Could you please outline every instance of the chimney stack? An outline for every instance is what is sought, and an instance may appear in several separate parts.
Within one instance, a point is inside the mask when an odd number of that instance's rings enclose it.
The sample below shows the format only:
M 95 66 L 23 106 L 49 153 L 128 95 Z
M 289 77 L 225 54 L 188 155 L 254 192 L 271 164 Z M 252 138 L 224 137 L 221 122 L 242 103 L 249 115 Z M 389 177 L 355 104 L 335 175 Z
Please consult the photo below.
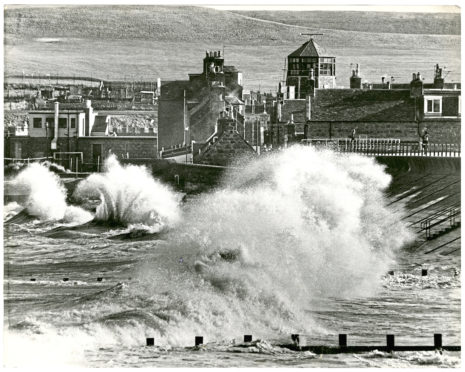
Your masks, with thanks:
M 443 69 L 438 66 L 440 65 L 436 64 L 435 68 L 434 79 L 433 88 L 438 89 L 443 89 L 445 80 L 442 73 L 443 71 Z
M 350 88 L 353 89 L 362 89 L 362 79 L 359 75 L 359 66 L 357 63 L 356 68 L 356 69 L 352 71 L 352 77 L 350 77 Z
M 91 105 L 91 100 L 86 100 L 85 117 L 85 127 L 84 136 L 90 136 L 93 124 L 93 109 Z
M 421 97 L 423 94 L 423 82 L 421 79 L 421 74 L 418 72 L 417 74 L 413 73 L 412 76 L 412 80 L 410 84 L 410 97 L 413 98 Z

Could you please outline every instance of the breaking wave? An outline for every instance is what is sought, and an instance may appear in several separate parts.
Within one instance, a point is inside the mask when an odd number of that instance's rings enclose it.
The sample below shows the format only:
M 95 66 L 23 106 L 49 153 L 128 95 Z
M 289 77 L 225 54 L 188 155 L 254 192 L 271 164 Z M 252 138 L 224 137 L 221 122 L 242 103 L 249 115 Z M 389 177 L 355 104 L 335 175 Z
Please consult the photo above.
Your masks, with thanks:
M 37 163 L 33 163 L 24 168 L 11 182 L 11 187 L 24 193 L 27 197 L 26 201 L 23 207 L 26 208 L 27 214 L 44 221 L 61 221 L 68 222 L 83 223 L 92 219 L 92 215 L 88 212 L 76 206 L 69 206 L 66 201 L 67 192 L 58 175 L 50 171 L 46 165 Z
M 78 335 L 84 345 L 89 339 L 96 345 L 111 345 L 115 347 L 142 345 L 145 337 L 155 337 L 157 345 L 191 346 L 195 335 L 204 335 L 206 342 L 230 339 L 247 333 L 270 340 L 281 334 L 327 332 L 314 322 L 309 309 L 320 300 L 332 297 L 354 298 L 373 294 L 383 286 L 383 275 L 393 264 L 396 252 L 413 237 L 396 212 L 388 207 L 383 192 L 392 180 L 373 159 L 354 155 L 344 155 L 302 147 L 293 147 L 277 154 L 264 156 L 226 174 L 223 186 L 186 203 L 181 216 L 178 195 L 152 178 L 144 167 L 120 165 L 114 157 L 108 159 L 103 174 L 93 174 L 79 184 L 75 196 L 82 198 L 101 198 L 95 219 L 123 225 L 142 223 L 159 227 L 171 227 L 162 241 L 147 243 L 150 249 L 142 253 L 133 269 L 132 280 L 122 285 L 69 304 L 64 303 L 40 321 L 51 325 L 58 314 L 62 314 L 60 334 Z M 115 244 L 109 252 L 117 258 L 119 248 Z
M 321 299 L 331 297 L 352 298 L 371 295 L 382 287 L 382 276 L 393 263 L 396 250 L 411 239 L 412 235 L 400 221 L 399 215 L 388 208 L 382 192 L 390 184 L 390 178 L 374 160 L 356 155 L 343 156 L 330 152 L 298 147 L 251 162 L 242 169 L 232 170 L 226 177 L 224 186 L 187 204 L 181 222 L 166 237 L 166 248 L 158 247 L 154 258 L 145 262 L 139 273 L 139 283 L 131 288 L 135 297 L 151 297 L 151 308 L 145 313 L 152 319 L 149 323 L 156 337 L 176 345 L 190 343 L 195 334 L 202 334 L 210 339 L 217 340 L 242 331 L 272 337 L 280 333 L 313 332 L 319 328 L 306 310 Z
M 180 196 L 172 191 L 168 187 L 153 179 L 145 167 L 130 165 L 124 166 L 120 164 L 114 155 L 105 160 L 104 172 L 100 174 L 93 174 L 78 184 L 74 195 L 75 199 L 95 199 L 99 198 L 101 202 L 96 211 L 95 220 L 119 226 L 126 226 L 140 224 L 157 229 L 173 225 L 179 218 L 179 206 Z

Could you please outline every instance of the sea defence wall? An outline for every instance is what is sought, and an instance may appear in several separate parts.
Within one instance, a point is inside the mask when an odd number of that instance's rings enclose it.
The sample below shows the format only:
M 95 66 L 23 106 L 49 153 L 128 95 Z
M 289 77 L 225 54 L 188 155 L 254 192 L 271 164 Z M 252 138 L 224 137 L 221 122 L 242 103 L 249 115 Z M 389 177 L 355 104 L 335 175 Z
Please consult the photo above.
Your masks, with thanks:
M 430 143 L 446 144 L 460 144 L 461 138 L 461 119 L 439 119 L 424 121 L 419 124 L 413 121 L 370 121 L 366 122 L 342 121 L 338 122 L 328 121 L 312 121 L 309 127 L 309 138 L 317 139 L 338 138 L 347 138 L 355 127 L 357 129 L 357 136 L 361 134 L 368 136 L 368 138 L 399 138 L 410 141 L 419 141 L 419 134 L 427 127 L 430 138 Z
M 378 163 L 386 166 L 386 171 L 394 177 L 400 174 L 404 173 L 447 174 L 460 174 L 461 170 L 461 158 L 439 157 L 426 157 L 404 156 L 378 156 L 376 159 Z
M 139 159 L 124 159 L 120 161 L 124 164 L 144 165 L 150 170 L 154 176 L 175 187 L 186 192 L 199 192 L 208 190 L 218 185 L 221 181 L 223 175 L 228 167 L 193 164 L 176 163 L 171 161 L 159 159 L 149 160 Z M 386 166 L 386 171 L 394 177 L 409 173 L 428 174 L 460 174 L 461 168 L 461 158 L 423 157 L 393 156 L 378 156 L 376 159 L 378 163 Z
M 148 160 L 140 159 L 124 159 L 120 160 L 122 164 L 144 165 L 151 171 L 153 176 L 158 178 L 164 182 L 186 192 L 201 192 L 212 188 L 218 185 L 228 167 L 208 165 L 179 163 L 167 160 L 159 159 Z

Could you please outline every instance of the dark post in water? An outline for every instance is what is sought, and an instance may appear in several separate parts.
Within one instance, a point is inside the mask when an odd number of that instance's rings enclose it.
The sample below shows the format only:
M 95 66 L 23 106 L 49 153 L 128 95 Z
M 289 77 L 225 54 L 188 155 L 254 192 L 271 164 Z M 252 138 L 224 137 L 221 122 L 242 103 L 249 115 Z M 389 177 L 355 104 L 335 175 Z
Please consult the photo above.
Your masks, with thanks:
M 154 346 L 154 338 L 146 338 L 146 346 Z
M 339 334 L 339 347 L 347 347 L 347 334 Z
M 244 342 L 252 342 L 252 335 L 244 335 Z
M 434 334 L 434 345 L 435 349 L 441 349 L 442 347 L 442 334 Z
M 198 346 L 203 344 L 203 336 L 196 336 L 195 339 L 195 346 Z
M 386 336 L 387 342 L 387 351 L 393 351 L 395 344 L 395 336 L 393 335 L 388 335 Z

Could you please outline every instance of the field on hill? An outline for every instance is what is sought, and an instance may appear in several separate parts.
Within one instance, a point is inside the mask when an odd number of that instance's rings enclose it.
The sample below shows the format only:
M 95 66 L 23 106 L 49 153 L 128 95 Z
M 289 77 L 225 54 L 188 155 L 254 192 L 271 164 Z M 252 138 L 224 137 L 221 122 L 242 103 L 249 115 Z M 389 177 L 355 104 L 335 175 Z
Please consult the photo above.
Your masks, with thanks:
M 431 81 L 435 62 L 446 67 L 448 81 L 460 81 L 460 35 L 432 35 L 434 30 L 457 33 L 457 15 L 439 16 L 429 23 L 420 17 L 417 31 L 422 30 L 425 34 L 377 32 L 371 15 L 367 16 L 366 31 L 348 31 L 340 28 L 355 27 L 349 12 L 332 12 L 334 19 L 346 20 L 339 25 L 327 24 L 335 29 L 323 29 L 324 23 L 305 23 L 305 14 L 290 16 L 285 12 L 263 12 L 246 15 L 204 8 L 182 7 L 150 7 L 94 6 L 77 7 L 35 8 L 14 7 L 5 11 L 5 74 L 71 74 L 99 77 L 103 79 L 154 80 L 159 76 L 162 80 L 187 79 L 187 74 L 201 71 L 205 49 L 225 50 L 225 64 L 237 66 L 244 74 L 245 89 L 274 90 L 283 75 L 284 58 L 307 40 L 299 33 L 321 31 L 325 34 L 315 40 L 336 58 L 338 85 L 347 86 L 352 63 L 359 63 L 364 81 L 379 82 L 382 76 L 394 76 L 396 82 L 409 82 L 412 72 L 421 72 L 427 81 Z M 296 25 L 273 23 L 248 17 L 249 15 L 291 23 Z M 405 18 L 404 26 L 396 29 L 411 32 L 411 16 Z M 384 21 L 379 28 L 385 32 L 390 22 Z M 389 19 L 389 14 L 383 14 L 382 19 Z M 401 22 L 398 16 L 392 15 L 397 22 Z

